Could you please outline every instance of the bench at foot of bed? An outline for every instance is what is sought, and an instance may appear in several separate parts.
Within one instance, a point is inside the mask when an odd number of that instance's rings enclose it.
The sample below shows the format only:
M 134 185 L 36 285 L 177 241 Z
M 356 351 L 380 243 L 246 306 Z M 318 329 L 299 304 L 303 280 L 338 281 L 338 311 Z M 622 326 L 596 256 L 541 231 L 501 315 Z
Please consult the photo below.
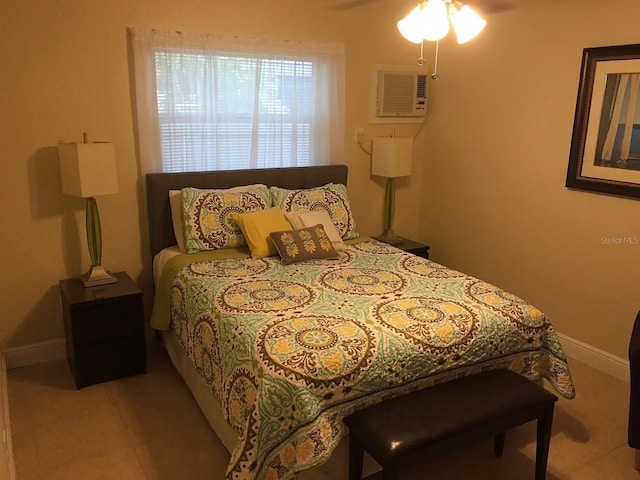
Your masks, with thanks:
M 540 386 L 511 371 L 505 370 L 491 370 L 437 385 L 386 401 L 355 413 L 343 419 L 350 431 L 349 480 L 360 480 L 362 476 L 362 462 L 365 449 L 382 467 L 384 480 L 397 480 L 402 467 L 413 459 L 436 455 L 466 442 L 480 438 L 494 435 L 494 453 L 498 456 L 502 455 L 506 430 L 537 419 L 537 439 L 535 480 L 545 480 L 554 406 L 557 397 Z

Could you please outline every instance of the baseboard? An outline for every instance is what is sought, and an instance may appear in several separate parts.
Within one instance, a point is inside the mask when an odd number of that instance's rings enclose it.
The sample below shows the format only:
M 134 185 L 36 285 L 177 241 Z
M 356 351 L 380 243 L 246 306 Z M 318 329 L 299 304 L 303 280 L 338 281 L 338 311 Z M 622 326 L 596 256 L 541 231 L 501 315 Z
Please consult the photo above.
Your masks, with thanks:
M 0 393 L 2 397 L 0 400 L 1 403 L 0 408 L 1 413 L 0 418 L 0 429 L 2 432 L 2 437 L 0 441 L 2 444 L 2 450 L 0 453 L 0 478 L 7 478 L 11 480 L 15 480 L 16 476 L 13 455 L 9 408 L 6 369 L 6 364 L 4 356 L 0 352 Z
M 6 362 L 6 368 L 9 369 L 66 358 L 66 346 L 64 338 L 52 340 L 24 346 L 9 348 L 5 349 L 4 354 Z
M 564 352 L 571 359 L 575 359 L 609 375 L 629 383 L 630 381 L 630 370 L 629 361 L 619 357 L 615 356 L 597 348 L 562 334 L 558 333 L 558 337 L 560 338 Z
M 586 364 L 596 369 L 621 380 L 629 382 L 629 364 L 628 360 L 615 356 L 597 348 L 558 332 L 565 354 L 569 357 Z M 66 359 L 66 346 L 64 338 L 18 347 L 9 348 L 4 351 L 4 355 L 8 369 L 55 360 Z

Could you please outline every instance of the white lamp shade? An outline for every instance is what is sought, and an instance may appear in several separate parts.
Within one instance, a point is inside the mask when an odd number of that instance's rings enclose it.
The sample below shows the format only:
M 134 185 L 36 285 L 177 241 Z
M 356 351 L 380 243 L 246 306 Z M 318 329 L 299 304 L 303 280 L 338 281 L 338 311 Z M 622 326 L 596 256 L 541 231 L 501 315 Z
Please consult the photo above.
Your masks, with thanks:
M 118 189 L 116 163 L 114 145 L 110 143 L 59 143 L 58 147 L 63 193 L 77 197 L 88 198 L 103 195 L 117 193 Z
M 486 21 L 479 16 L 475 11 L 468 6 L 464 5 L 462 8 L 451 15 L 451 21 L 457 36 L 457 40 L 460 45 L 474 38 L 483 30 L 486 25 Z
M 419 4 L 409 15 L 398 22 L 397 26 L 401 34 L 408 40 L 414 43 L 419 43 L 423 40 L 435 41 L 444 38 L 449 30 L 450 26 L 447 11 L 447 7 L 443 0 L 430 0 L 425 3 Z
M 413 138 L 389 137 L 376 137 L 373 139 L 372 154 L 372 175 L 390 178 L 402 177 L 411 175 Z
M 419 44 L 423 39 L 423 28 L 422 26 L 424 22 L 424 11 L 421 5 L 418 5 L 405 17 L 397 22 L 398 31 L 408 40 L 413 43 Z
M 444 38 L 448 33 L 450 26 L 447 12 L 447 8 L 443 0 L 429 0 L 424 8 L 424 16 L 425 22 L 423 26 L 423 37 L 425 40 L 434 41 Z

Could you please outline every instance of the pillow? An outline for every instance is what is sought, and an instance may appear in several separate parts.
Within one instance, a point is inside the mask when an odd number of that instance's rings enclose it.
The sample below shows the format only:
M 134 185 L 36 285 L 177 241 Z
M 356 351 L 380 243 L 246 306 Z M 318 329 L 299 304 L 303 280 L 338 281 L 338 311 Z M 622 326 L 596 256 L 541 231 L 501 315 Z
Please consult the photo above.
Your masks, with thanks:
M 284 229 L 290 229 L 291 225 L 285 216 L 283 211 L 278 207 L 274 207 L 264 210 L 236 215 L 235 220 L 242 232 L 251 252 L 252 258 L 258 258 L 277 255 L 278 251 L 269 237 L 269 233 Z
M 240 214 L 253 211 L 264 210 L 272 206 L 270 194 L 267 188 L 261 188 L 248 192 L 218 192 L 210 190 L 202 190 L 194 188 L 184 188 L 182 192 L 182 208 L 184 228 L 185 251 L 189 254 L 201 251 L 237 247 L 246 245 L 245 239 L 239 227 L 235 221 L 235 217 Z
M 317 211 L 301 212 L 303 213 L 293 212 L 286 212 L 285 215 L 295 230 L 320 224 L 322 225 L 327 235 L 333 246 L 337 251 L 346 249 L 346 247 L 340 235 L 332 221 L 330 216 L 326 210 L 318 210 Z
M 302 212 L 323 210 L 328 212 L 334 225 L 338 231 L 342 239 L 352 239 L 358 237 L 347 194 L 346 187 L 341 184 L 330 183 L 322 187 L 300 190 L 288 190 L 277 187 L 270 187 L 274 206 L 278 206 L 286 212 Z
M 314 226 L 300 229 L 274 232 L 269 234 L 274 243 L 281 258 L 282 264 L 290 264 L 313 259 L 338 258 L 338 253 L 333 247 L 322 225 L 322 223 Z
M 169 193 L 170 208 L 174 233 L 179 248 L 182 253 L 186 252 L 184 241 L 184 229 L 182 209 L 182 197 L 181 190 L 170 190 Z M 213 189 L 210 191 L 221 192 L 242 192 L 255 190 L 261 188 L 266 188 L 266 185 L 262 184 L 253 184 L 251 185 L 239 186 L 226 189 Z

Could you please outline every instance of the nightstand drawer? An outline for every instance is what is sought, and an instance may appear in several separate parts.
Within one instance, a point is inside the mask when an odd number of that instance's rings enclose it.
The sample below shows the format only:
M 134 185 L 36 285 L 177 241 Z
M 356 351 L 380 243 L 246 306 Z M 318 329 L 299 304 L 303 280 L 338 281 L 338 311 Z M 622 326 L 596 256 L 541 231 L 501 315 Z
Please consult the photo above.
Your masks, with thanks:
M 67 355 L 70 368 L 74 376 L 77 388 L 135 374 L 146 373 L 146 349 L 142 291 L 125 272 L 116 272 L 117 283 L 87 288 L 77 279 L 61 280 L 60 284 Z
M 73 319 L 71 323 L 72 335 L 76 346 L 92 344 L 115 339 L 144 334 L 144 325 L 140 320 L 143 316 L 143 308 L 141 296 L 134 296 L 125 300 L 73 308 L 71 314 Z
M 78 388 L 132 375 L 146 373 L 146 360 L 145 339 L 143 335 L 91 345 L 77 347 L 74 353 L 75 357 L 70 364 L 75 369 L 74 376 Z

